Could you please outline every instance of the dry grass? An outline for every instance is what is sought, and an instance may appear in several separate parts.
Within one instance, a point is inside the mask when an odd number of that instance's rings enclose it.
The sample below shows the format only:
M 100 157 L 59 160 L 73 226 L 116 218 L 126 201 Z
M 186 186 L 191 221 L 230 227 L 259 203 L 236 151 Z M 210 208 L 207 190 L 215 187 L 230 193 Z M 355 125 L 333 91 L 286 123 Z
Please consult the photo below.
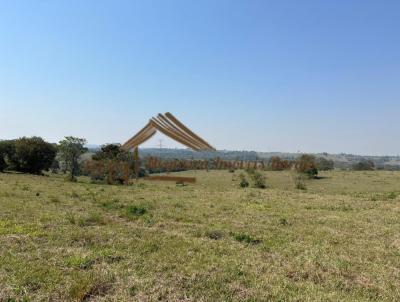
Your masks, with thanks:
M 91 184 L 84 177 L 77 183 L 66 183 L 62 177 L 47 177 L 12 174 L 0 174 L 0 301 L 139 301 L 312 301 L 365 301 L 372 300 L 395 301 L 400 299 L 400 172 L 326 172 L 322 179 L 306 181 L 307 190 L 295 190 L 292 176 L 286 172 L 265 172 L 268 189 L 240 188 L 239 178 L 226 171 L 176 173 L 183 176 L 197 176 L 198 184 L 177 187 L 174 183 L 142 182 L 128 186 L 114 186 Z

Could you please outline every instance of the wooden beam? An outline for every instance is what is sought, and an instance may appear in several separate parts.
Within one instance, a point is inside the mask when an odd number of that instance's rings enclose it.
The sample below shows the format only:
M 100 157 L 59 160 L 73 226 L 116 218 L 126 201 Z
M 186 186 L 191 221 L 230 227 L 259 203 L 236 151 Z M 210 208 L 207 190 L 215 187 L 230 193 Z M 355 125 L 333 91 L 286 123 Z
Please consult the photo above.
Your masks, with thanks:
M 200 137 L 192 131 L 187 127 L 171 114 L 172 113 L 167 112 L 166 114 L 165 112 L 165 116 L 171 120 L 174 123 L 186 132 L 190 134 L 192 136 L 203 142 L 209 149 L 214 150 L 216 149 L 213 147 Z

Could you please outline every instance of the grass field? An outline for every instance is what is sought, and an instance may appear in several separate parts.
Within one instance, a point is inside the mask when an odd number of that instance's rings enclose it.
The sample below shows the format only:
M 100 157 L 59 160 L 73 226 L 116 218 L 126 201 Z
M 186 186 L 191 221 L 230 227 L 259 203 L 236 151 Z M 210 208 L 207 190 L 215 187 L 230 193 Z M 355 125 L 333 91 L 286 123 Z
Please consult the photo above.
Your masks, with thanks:
M 198 181 L 195 185 L 180 186 L 173 183 L 149 182 L 144 181 L 128 186 L 115 186 L 92 184 L 84 177 L 77 183 L 65 182 L 62 176 L 34 176 L 8 173 L 0 175 L 0 301 L 346 301 L 400 301 L 400 172 L 326 172 L 321 179 L 306 182 L 306 191 L 296 190 L 289 172 L 266 172 L 268 189 L 239 188 L 238 173 L 197 171 L 179 173 L 197 177 Z

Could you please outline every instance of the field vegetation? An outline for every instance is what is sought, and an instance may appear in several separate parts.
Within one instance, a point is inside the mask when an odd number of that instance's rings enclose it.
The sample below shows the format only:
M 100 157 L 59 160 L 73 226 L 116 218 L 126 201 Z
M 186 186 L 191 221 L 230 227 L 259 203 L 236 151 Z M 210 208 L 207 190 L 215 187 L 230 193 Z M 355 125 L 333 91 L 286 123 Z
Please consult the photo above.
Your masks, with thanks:
M 0 300 L 5 301 L 292 301 L 400 301 L 400 172 L 380 171 L 320 171 L 317 179 L 304 178 L 305 189 L 299 191 L 294 184 L 292 171 L 263 171 L 254 179 L 246 171 L 188 171 L 175 174 L 197 177 L 198 183 L 189 185 L 160 182 L 135 181 L 128 185 L 110 185 L 92 182 L 89 177 L 78 177 L 77 182 L 67 182 L 62 174 L 28 175 L 11 172 L 0 174 Z M 259 180 L 267 186 L 259 189 L 254 183 Z M 241 186 L 244 177 L 249 180 L 247 186 Z

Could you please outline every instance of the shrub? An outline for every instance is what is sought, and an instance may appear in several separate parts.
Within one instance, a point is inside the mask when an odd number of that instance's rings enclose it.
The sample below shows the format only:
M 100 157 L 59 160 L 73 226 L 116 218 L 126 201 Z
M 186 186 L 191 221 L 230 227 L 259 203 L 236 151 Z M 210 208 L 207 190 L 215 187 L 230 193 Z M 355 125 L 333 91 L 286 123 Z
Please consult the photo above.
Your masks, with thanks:
M 136 206 L 136 205 L 134 206 L 129 206 L 126 210 L 126 215 L 129 217 L 137 217 L 145 215 L 148 211 L 146 207 L 140 206 Z
M 244 188 L 249 186 L 249 183 L 246 178 L 245 175 L 241 173 L 239 176 L 240 180 L 240 187 Z
M 128 162 L 124 162 L 115 160 L 88 160 L 83 163 L 82 167 L 82 171 L 85 175 L 90 176 L 92 181 L 102 181 L 107 180 L 107 184 L 113 184 L 117 183 L 122 184 L 128 182 L 132 173 L 132 170 Z
M 109 160 L 106 164 L 107 182 L 108 184 L 112 184 L 116 183 L 123 184 L 128 182 L 131 174 L 131 171 L 128 163 L 126 162 L 121 162 L 113 160 Z
M 250 175 L 251 178 L 253 182 L 253 186 L 256 188 L 262 188 L 262 189 L 266 188 L 266 180 L 264 175 L 263 175 L 258 171 L 254 171 L 252 175 Z
M 9 164 L 9 168 L 17 171 L 35 174 L 40 174 L 44 170 L 48 170 L 51 166 L 56 154 L 57 149 L 54 145 L 44 141 L 41 137 L 36 137 L 26 138 L 28 137 L 23 137 L 9 142 L 2 146 L 6 149 L 3 153 L 6 157 Z
M 318 173 L 315 156 L 307 154 L 303 154 L 296 160 L 295 165 L 295 170 L 299 173 L 305 174 L 310 178 L 315 178 Z
M 236 241 L 245 243 L 250 244 L 258 244 L 262 241 L 258 239 L 255 239 L 249 235 L 248 234 L 240 233 L 236 233 L 238 234 L 233 234 L 233 237 Z

